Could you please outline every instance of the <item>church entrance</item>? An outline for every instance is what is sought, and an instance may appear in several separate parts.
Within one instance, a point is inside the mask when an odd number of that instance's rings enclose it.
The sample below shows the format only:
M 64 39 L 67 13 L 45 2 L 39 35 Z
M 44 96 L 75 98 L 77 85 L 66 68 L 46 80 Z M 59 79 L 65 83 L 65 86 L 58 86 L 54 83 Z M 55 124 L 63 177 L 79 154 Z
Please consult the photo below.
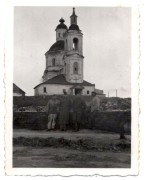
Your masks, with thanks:
M 82 95 L 82 89 L 75 89 L 75 95 L 79 93 L 77 92 L 81 92 Z
M 78 92 L 81 92 L 82 95 L 82 89 L 83 91 L 84 87 L 80 85 L 76 85 L 70 88 L 72 92 L 73 96 L 74 95 L 78 94 Z

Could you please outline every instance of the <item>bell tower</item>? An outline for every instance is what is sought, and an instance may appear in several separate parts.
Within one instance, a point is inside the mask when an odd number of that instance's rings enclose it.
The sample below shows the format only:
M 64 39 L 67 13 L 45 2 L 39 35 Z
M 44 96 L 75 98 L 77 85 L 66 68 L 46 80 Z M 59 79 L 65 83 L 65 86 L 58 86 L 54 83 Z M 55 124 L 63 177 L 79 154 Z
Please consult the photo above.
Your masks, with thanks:
M 67 32 L 64 37 L 65 47 L 65 55 L 64 59 L 65 65 L 65 73 L 66 79 L 68 82 L 75 83 L 82 83 L 83 81 L 83 44 L 83 35 L 77 24 L 77 16 L 75 13 L 75 8 L 73 8 L 73 12 L 71 16 L 70 17 L 70 26 Z

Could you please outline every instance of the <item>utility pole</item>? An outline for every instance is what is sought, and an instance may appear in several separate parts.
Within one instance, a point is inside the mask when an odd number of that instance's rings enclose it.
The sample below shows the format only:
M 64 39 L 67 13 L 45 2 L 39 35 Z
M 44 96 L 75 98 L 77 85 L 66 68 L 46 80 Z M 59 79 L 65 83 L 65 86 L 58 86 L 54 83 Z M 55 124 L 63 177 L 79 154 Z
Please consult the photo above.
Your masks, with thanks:
M 108 98 L 109 96 L 109 90 L 108 92 Z
M 117 96 L 117 88 L 116 90 L 116 98 Z

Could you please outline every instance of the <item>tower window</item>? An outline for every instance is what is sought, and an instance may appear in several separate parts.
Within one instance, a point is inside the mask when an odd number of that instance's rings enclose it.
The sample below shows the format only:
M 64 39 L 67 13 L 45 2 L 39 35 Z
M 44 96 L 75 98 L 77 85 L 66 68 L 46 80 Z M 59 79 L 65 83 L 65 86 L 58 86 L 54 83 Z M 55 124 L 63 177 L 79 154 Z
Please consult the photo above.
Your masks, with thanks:
M 89 90 L 87 90 L 87 94 L 89 94 Z
M 78 40 L 79 39 L 75 38 L 73 40 L 73 50 L 78 50 Z
M 55 63 L 55 58 L 53 58 L 52 61 L 52 66 L 56 66 L 55 65 L 56 61 Z
M 46 87 L 43 87 L 43 92 L 46 93 L 47 91 L 46 92 Z
M 78 62 L 75 62 L 73 66 L 73 72 L 74 74 L 78 74 L 78 65 L 79 67 Z

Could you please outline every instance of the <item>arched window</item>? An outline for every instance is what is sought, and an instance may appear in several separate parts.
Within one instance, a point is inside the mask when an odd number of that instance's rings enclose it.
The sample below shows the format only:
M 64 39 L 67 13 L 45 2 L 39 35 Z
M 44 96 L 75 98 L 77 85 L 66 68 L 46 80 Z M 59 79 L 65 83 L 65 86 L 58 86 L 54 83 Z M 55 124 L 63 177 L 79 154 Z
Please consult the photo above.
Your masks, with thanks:
M 78 50 L 78 40 L 79 39 L 75 38 L 73 40 L 73 50 Z
M 55 66 L 55 58 L 53 58 L 52 61 L 52 66 Z
M 74 62 L 73 67 L 73 72 L 74 74 L 78 74 L 79 65 L 78 62 Z

